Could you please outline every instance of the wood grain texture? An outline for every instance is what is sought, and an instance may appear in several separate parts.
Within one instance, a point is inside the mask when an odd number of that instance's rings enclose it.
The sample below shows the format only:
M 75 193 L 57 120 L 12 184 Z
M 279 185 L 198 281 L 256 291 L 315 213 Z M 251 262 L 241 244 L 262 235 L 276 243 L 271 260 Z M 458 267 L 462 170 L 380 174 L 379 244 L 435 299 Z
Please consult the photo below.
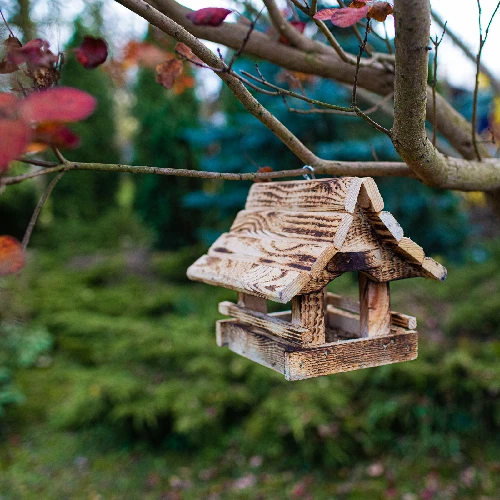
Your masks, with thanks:
M 381 244 L 378 239 L 366 215 L 358 207 L 354 214 L 354 219 L 344 240 L 340 252 L 355 252 L 373 250 L 380 248 Z
M 310 279 L 310 274 L 306 272 L 255 264 L 251 262 L 243 262 L 204 255 L 188 268 L 187 272 L 188 278 L 217 286 L 222 286 L 240 292 L 244 292 L 282 303 L 287 303 L 303 288 Z
M 322 289 L 321 291 L 303 295 L 298 295 L 292 299 L 292 323 L 299 325 L 307 330 L 312 335 L 308 342 L 313 345 L 325 343 L 325 294 Z
M 390 295 L 389 283 L 381 283 L 373 281 L 360 272 L 359 279 L 360 311 L 360 333 L 361 337 L 371 337 L 390 334 L 391 326 Z
M 298 324 L 293 324 L 293 316 L 291 323 L 269 315 L 244 308 L 230 302 L 227 301 L 219 303 L 219 313 L 233 317 L 239 322 L 248 325 L 254 326 L 288 341 L 297 344 L 311 343 L 313 340 L 313 335 L 311 330 Z
M 422 268 L 425 275 L 426 276 L 439 281 L 444 281 L 447 276 L 447 272 L 446 268 L 431 258 L 426 257 L 422 264 Z
M 313 347 L 298 347 L 280 339 L 268 335 L 260 329 L 248 326 L 230 320 L 218 321 L 217 328 L 218 336 L 224 340 L 224 344 L 232 351 L 260 364 L 283 374 L 287 380 L 299 380 L 388 364 L 416 359 L 418 352 L 418 337 L 417 332 L 394 329 L 389 336 L 360 339 L 345 340 Z
M 277 239 L 266 236 L 248 236 L 238 233 L 223 233 L 216 241 L 209 250 L 208 255 L 216 257 L 234 259 L 234 260 L 251 262 L 268 266 L 275 266 L 286 269 L 314 272 L 324 269 L 327 264 L 337 251 L 331 243 L 323 242 L 315 242 L 282 238 Z
M 402 258 L 408 262 L 418 264 L 422 264 L 425 257 L 424 249 L 410 239 L 411 238 L 402 237 L 398 244 L 394 249 Z
M 360 321 L 359 312 L 358 314 L 342 310 L 331 305 L 327 305 L 327 310 L 326 321 L 329 328 L 344 331 L 350 338 L 360 338 Z
M 382 265 L 362 272 L 367 274 L 372 277 L 375 281 L 386 282 L 415 277 L 419 277 L 424 276 L 424 271 L 420 265 L 410 263 L 406 261 L 398 255 L 396 255 L 392 249 L 384 245 L 381 249 L 382 255 Z
M 326 302 L 327 306 L 332 306 L 336 309 L 340 309 L 347 312 L 353 313 L 359 316 L 360 312 L 360 306 L 359 302 L 351 298 L 328 292 L 326 296 Z M 413 330 L 417 328 L 417 322 L 416 318 L 405 314 L 394 311 L 391 311 L 391 325 Z
M 354 252 L 342 252 L 336 253 L 327 265 L 327 270 L 330 272 L 351 272 L 371 269 L 382 265 L 381 258 L 381 251 L 377 247 L 377 249 Z
M 277 240 L 281 239 L 292 240 L 305 240 L 311 243 L 317 243 L 324 242 L 338 249 L 342 246 L 348 232 L 353 219 L 351 214 L 335 212 L 323 212 L 307 213 L 288 211 L 284 211 L 280 209 L 270 210 L 244 210 L 239 212 L 230 230 L 231 234 L 261 238 L 265 236 Z
M 381 241 L 385 242 L 385 243 L 397 245 L 404 235 L 402 228 L 390 212 L 384 211 L 377 213 L 366 213 L 367 217 L 373 229 Z
M 255 183 L 250 190 L 245 209 L 261 209 L 270 207 L 304 211 L 342 211 L 353 212 L 355 207 L 362 182 L 360 178 L 344 177 L 346 178 L 325 179 L 305 181 L 296 181 L 261 183 Z
M 291 348 L 291 344 L 287 344 L 283 341 L 279 342 L 265 334 L 266 333 L 257 328 L 244 325 L 234 321 L 229 320 L 227 321 L 218 321 L 217 324 L 218 335 L 225 340 L 225 345 L 232 351 L 250 360 L 272 369 L 287 376 L 285 364 L 285 351 Z
M 364 178 L 361 185 L 358 197 L 358 203 L 361 208 L 366 211 L 371 212 L 378 212 L 382 211 L 384 207 L 384 203 L 377 186 L 375 182 L 372 178 Z
M 285 352 L 286 379 L 291 381 L 299 380 L 337 373 L 413 360 L 418 357 L 418 334 L 414 331 L 399 331 L 388 336 L 348 340 L 337 342 L 306 350 Z
M 300 290 L 300 294 L 306 294 L 314 292 L 319 292 L 332 281 L 343 274 L 342 272 L 332 273 L 326 270 L 318 272 L 312 275 L 310 279 Z
M 248 294 L 244 293 L 238 292 L 238 306 L 252 310 L 258 312 L 266 314 L 267 312 L 267 303 L 266 299 Z

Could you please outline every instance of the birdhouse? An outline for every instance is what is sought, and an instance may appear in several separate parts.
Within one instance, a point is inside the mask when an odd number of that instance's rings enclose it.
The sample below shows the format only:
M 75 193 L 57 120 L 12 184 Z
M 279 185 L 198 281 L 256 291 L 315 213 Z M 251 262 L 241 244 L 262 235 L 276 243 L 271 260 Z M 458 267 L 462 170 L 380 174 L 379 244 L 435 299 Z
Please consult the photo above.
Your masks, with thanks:
M 403 230 L 391 214 L 383 210 L 383 201 L 373 178 L 340 178 L 302 181 L 255 183 L 250 190 L 245 209 L 239 212 L 229 232 L 220 236 L 206 254 L 189 267 L 187 274 L 190 279 L 238 291 L 238 303 L 220 302 L 218 311 L 232 318 L 217 321 L 217 343 L 249 359 L 282 373 L 287 380 L 297 380 L 416 359 L 418 350 L 418 338 L 415 318 L 390 310 L 389 282 L 412 277 L 426 277 L 441 281 L 446 278 L 446 268 L 425 255 L 423 249 L 403 234 Z M 357 272 L 359 281 L 359 302 L 326 291 L 327 285 L 345 272 Z M 291 312 L 267 313 L 267 300 L 291 304 Z

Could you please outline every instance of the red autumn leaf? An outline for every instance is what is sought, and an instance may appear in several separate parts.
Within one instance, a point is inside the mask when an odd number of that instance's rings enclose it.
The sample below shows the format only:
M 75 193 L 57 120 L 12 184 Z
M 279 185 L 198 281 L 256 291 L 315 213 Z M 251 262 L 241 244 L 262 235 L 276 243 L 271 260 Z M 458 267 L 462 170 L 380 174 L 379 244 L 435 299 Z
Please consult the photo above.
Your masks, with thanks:
M 367 17 L 373 19 L 380 22 L 384 22 L 388 16 L 393 14 L 393 6 L 387 2 L 377 2 L 372 5 L 373 6 L 369 9 Z
M 319 11 L 313 16 L 314 18 L 315 19 L 324 21 L 325 20 L 330 20 L 332 16 L 335 12 L 339 10 L 338 8 L 326 8 L 328 9 L 323 9 Z
M 335 9 L 336 12 L 332 13 L 331 20 L 333 24 L 339 27 L 345 28 L 354 25 L 358 21 L 367 16 L 368 11 L 370 10 L 370 6 L 364 6 L 360 8 L 355 7 L 351 8 L 352 7 Z
M 17 272 L 25 266 L 25 255 L 20 243 L 14 237 L 3 235 L 5 236 L 0 236 L 0 276 L 6 276 Z
M 186 58 L 187 59 L 191 59 L 193 56 L 192 50 L 186 45 L 183 43 L 179 42 L 175 47 L 175 52 L 180 55 Z
M 92 69 L 96 68 L 105 62 L 108 56 L 108 48 L 106 42 L 101 38 L 96 38 L 89 36 L 85 36 L 79 47 L 74 50 L 78 62 L 86 69 Z
M 214 8 L 210 7 L 208 8 L 203 8 L 196 11 L 191 12 L 186 16 L 193 24 L 198 25 L 211 26 L 215 27 L 221 25 L 225 19 L 232 11 L 228 9 L 224 8 Z
M 171 59 L 156 66 L 156 81 L 161 84 L 164 88 L 171 89 L 174 85 L 175 79 L 182 74 L 183 68 L 183 63 L 178 59 Z
M 7 61 L 18 66 L 25 62 L 32 65 L 42 67 L 51 67 L 58 62 L 58 56 L 52 53 L 49 49 L 49 43 L 45 40 L 37 38 L 28 42 L 23 46 L 16 46 L 13 42 L 8 49 L 7 57 Z
M 273 170 L 273 168 L 269 166 L 266 166 L 258 168 L 257 173 L 263 173 L 272 172 Z M 269 182 L 272 180 L 270 179 L 265 179 L 255 178 L 254 181 L 256 183 Z
M 95 98 L 83 91 L 74 88 L 64 87 L 59 87 L 32 93 L 20 103 L 20 109 L 22 116 L 26 121 L 41 122 L 74 122 L 82 120 L 88 117 L 94 110 L 96 106 L 96 102 Z
M 0 119 L 0 173 L 6 172 L 10 162 L 20 155 L 24 152 L 28 144 L 30 131 L 28 126 L 22 120 L 14 119 Z
M 39 143 L 57 147 L 60 148 L 76 148 L 79 144 L 79 137 L 67 127 L 59 123 L 49 123 L 43 123 L 35 127 L 32 133 L 31 141 L 34 143 Z

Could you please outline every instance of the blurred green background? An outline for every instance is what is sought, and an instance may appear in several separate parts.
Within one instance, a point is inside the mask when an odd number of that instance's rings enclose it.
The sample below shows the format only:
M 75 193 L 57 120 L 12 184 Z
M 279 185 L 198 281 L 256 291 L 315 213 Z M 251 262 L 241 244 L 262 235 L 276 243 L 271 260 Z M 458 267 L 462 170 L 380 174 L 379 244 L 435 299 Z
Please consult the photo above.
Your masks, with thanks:
M 64 176 L 44 209 L 32 239 L 27 268 L 19 276 L 0 280 L 0 499 L 36 498 L 267 499 L 500 499 L 500 288 L 500 253 L 499 226 L 481 194 L 444 193 L 407 180 L 383 179 L 377 181 L 387 206 L 412 238 L 449 268 L 449 279 L 443 284 L 421 280 L 393 283 L 393 309 L 418 316 L 420 337 L 418 361 L 292 383 L 283 377 L 215 345 L 214 330 L 218 301 L 235 299 L 235 293 L 186 281 L 185 270 L 230 223 L 244 203 L 250 184 L 95 172 L 75 172 Z M 248 173 L 266 165 L 276 170 L 300 167 L 298 160 L 223 89 L 206 83 L 206 74 L 187 69 L 176 87 L 168 92 L 154 81 L 154 60 L 173 50 L 173 43 L 152 29 L 122 35 L 107 17 L 107 2 L 93 1 L 69 14 L 61 2 L 10 0 L 4 7 L 13 28 L 25 41 L 39 35 L 53 41 L 55 23 L 66 35 L 68 55 L 62 82 L 85 90 L 98 97 L 98 112 L 75 128 L 82 139 L 81 147 L 65 155 L 80 160 Z M 398 159 L 390 142 L 356 119 L 335 115 L 292 115 L 277 98 L 259 94 L 258 98 L 321 157 L 342 160 Z M 21 238 L 45 182 L 39 181 L 11 187 L 0 194 L 0 232 Z M 313 97 L 347 104 L 351 89 L 263 64 L 259 67 L 266 77 L 295 89 L 303 87 Z M 107 38 L 113 56 L 103 67 L 90 71 L 80 68 L 70 53 L 86 33 Z M 452 88 L 443 80 L 439 88 L 465 116 L 470 115 L 471 92 Z M 490 127 L 496 110 L 487 84 L 480 90 L 480 131 Z M 334 292 L 356 295 L 356 276 L 344 275 L 329 286 Z M 343 31 L 335 33 L 347 49 L 356 51 L 357 41 Z M 240 57 L 235 66 L 252 71 L 255 61 Z M 373 116 L 388 127 L 392 117 L 382 110 Z M 374 97 L 361 93 L 365 109 Z M 373 40 L 379 51 L 386 45 Z

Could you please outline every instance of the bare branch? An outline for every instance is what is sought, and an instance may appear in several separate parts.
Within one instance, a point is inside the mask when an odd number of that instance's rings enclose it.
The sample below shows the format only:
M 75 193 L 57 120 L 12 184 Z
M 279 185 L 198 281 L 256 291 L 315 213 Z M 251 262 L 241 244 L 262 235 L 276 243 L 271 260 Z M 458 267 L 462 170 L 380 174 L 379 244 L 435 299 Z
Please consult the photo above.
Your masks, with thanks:
M 432 98 L 433 112 L 433 138 L 432 143 L 434 147 L 436 147 L 437 129 L 437 124 L 436 126 L 437 118 L 436 93 L 437 80 L 438 58 L 438 49 L 443 39 L 446 32 L 446 23 L 445 23 L 440 39 L 437 35 L 434 39 L 431 36 L 431 41 L 433 44 L 435 51 L 433 65 L 433 78 L 431 84 L 432 92 L 433 100 Z
M 58 174 L 51 182 L 41 197 L 33 213 L 28 225 L 22 241 L 22 247 L 25 251 L 28 245 L 34 228 L 38 219 L 40 213 L 45 203 L 50 196 L 54 188 L 66 171 L 63 166 L 63 168 Z M 47 172 L 46 170 L 41 172 Z
M 454 44 L 461 49 L 468 59 L 469 59 L 476 64 L 476 56 L 470 49 L 463 41 L 462 38 L 457 35 L 447 26 L 447 34 Z M 500 94 L 500 82 L 486 66 L 482 62 L 480 65 L 480 70 L 488 79 L 492 87 L 496 94 Z M 432 11 L 431 14 L 433 19 L 437 25 L 444 29 L 446 23 L 438 16 L 436 12 Z
M 82 171 L 124 172 L 141 175 L 148 174 L 158 175 L 236 181 L 245 181 L 273 179 L 304 176 L 303 168 L 297 169 L 257 173 L 226 173 L 202 171 L 185 169 L 163 168 L 144 166 L 135 166 L 119 164 L 69 162 L 65 164 L 17 176 L 6 176 L 0 177 L 0 187 L 10 185 L 18 184 L 27 180 L 57 172 Z M 382 176 L 415 177 L 411 170 L 403 163 L 399 162 L 349 162 L 329 160 L 320 160 L 314 167 L 316 174 L 334 176 L 348 175 L 355 176 Z

